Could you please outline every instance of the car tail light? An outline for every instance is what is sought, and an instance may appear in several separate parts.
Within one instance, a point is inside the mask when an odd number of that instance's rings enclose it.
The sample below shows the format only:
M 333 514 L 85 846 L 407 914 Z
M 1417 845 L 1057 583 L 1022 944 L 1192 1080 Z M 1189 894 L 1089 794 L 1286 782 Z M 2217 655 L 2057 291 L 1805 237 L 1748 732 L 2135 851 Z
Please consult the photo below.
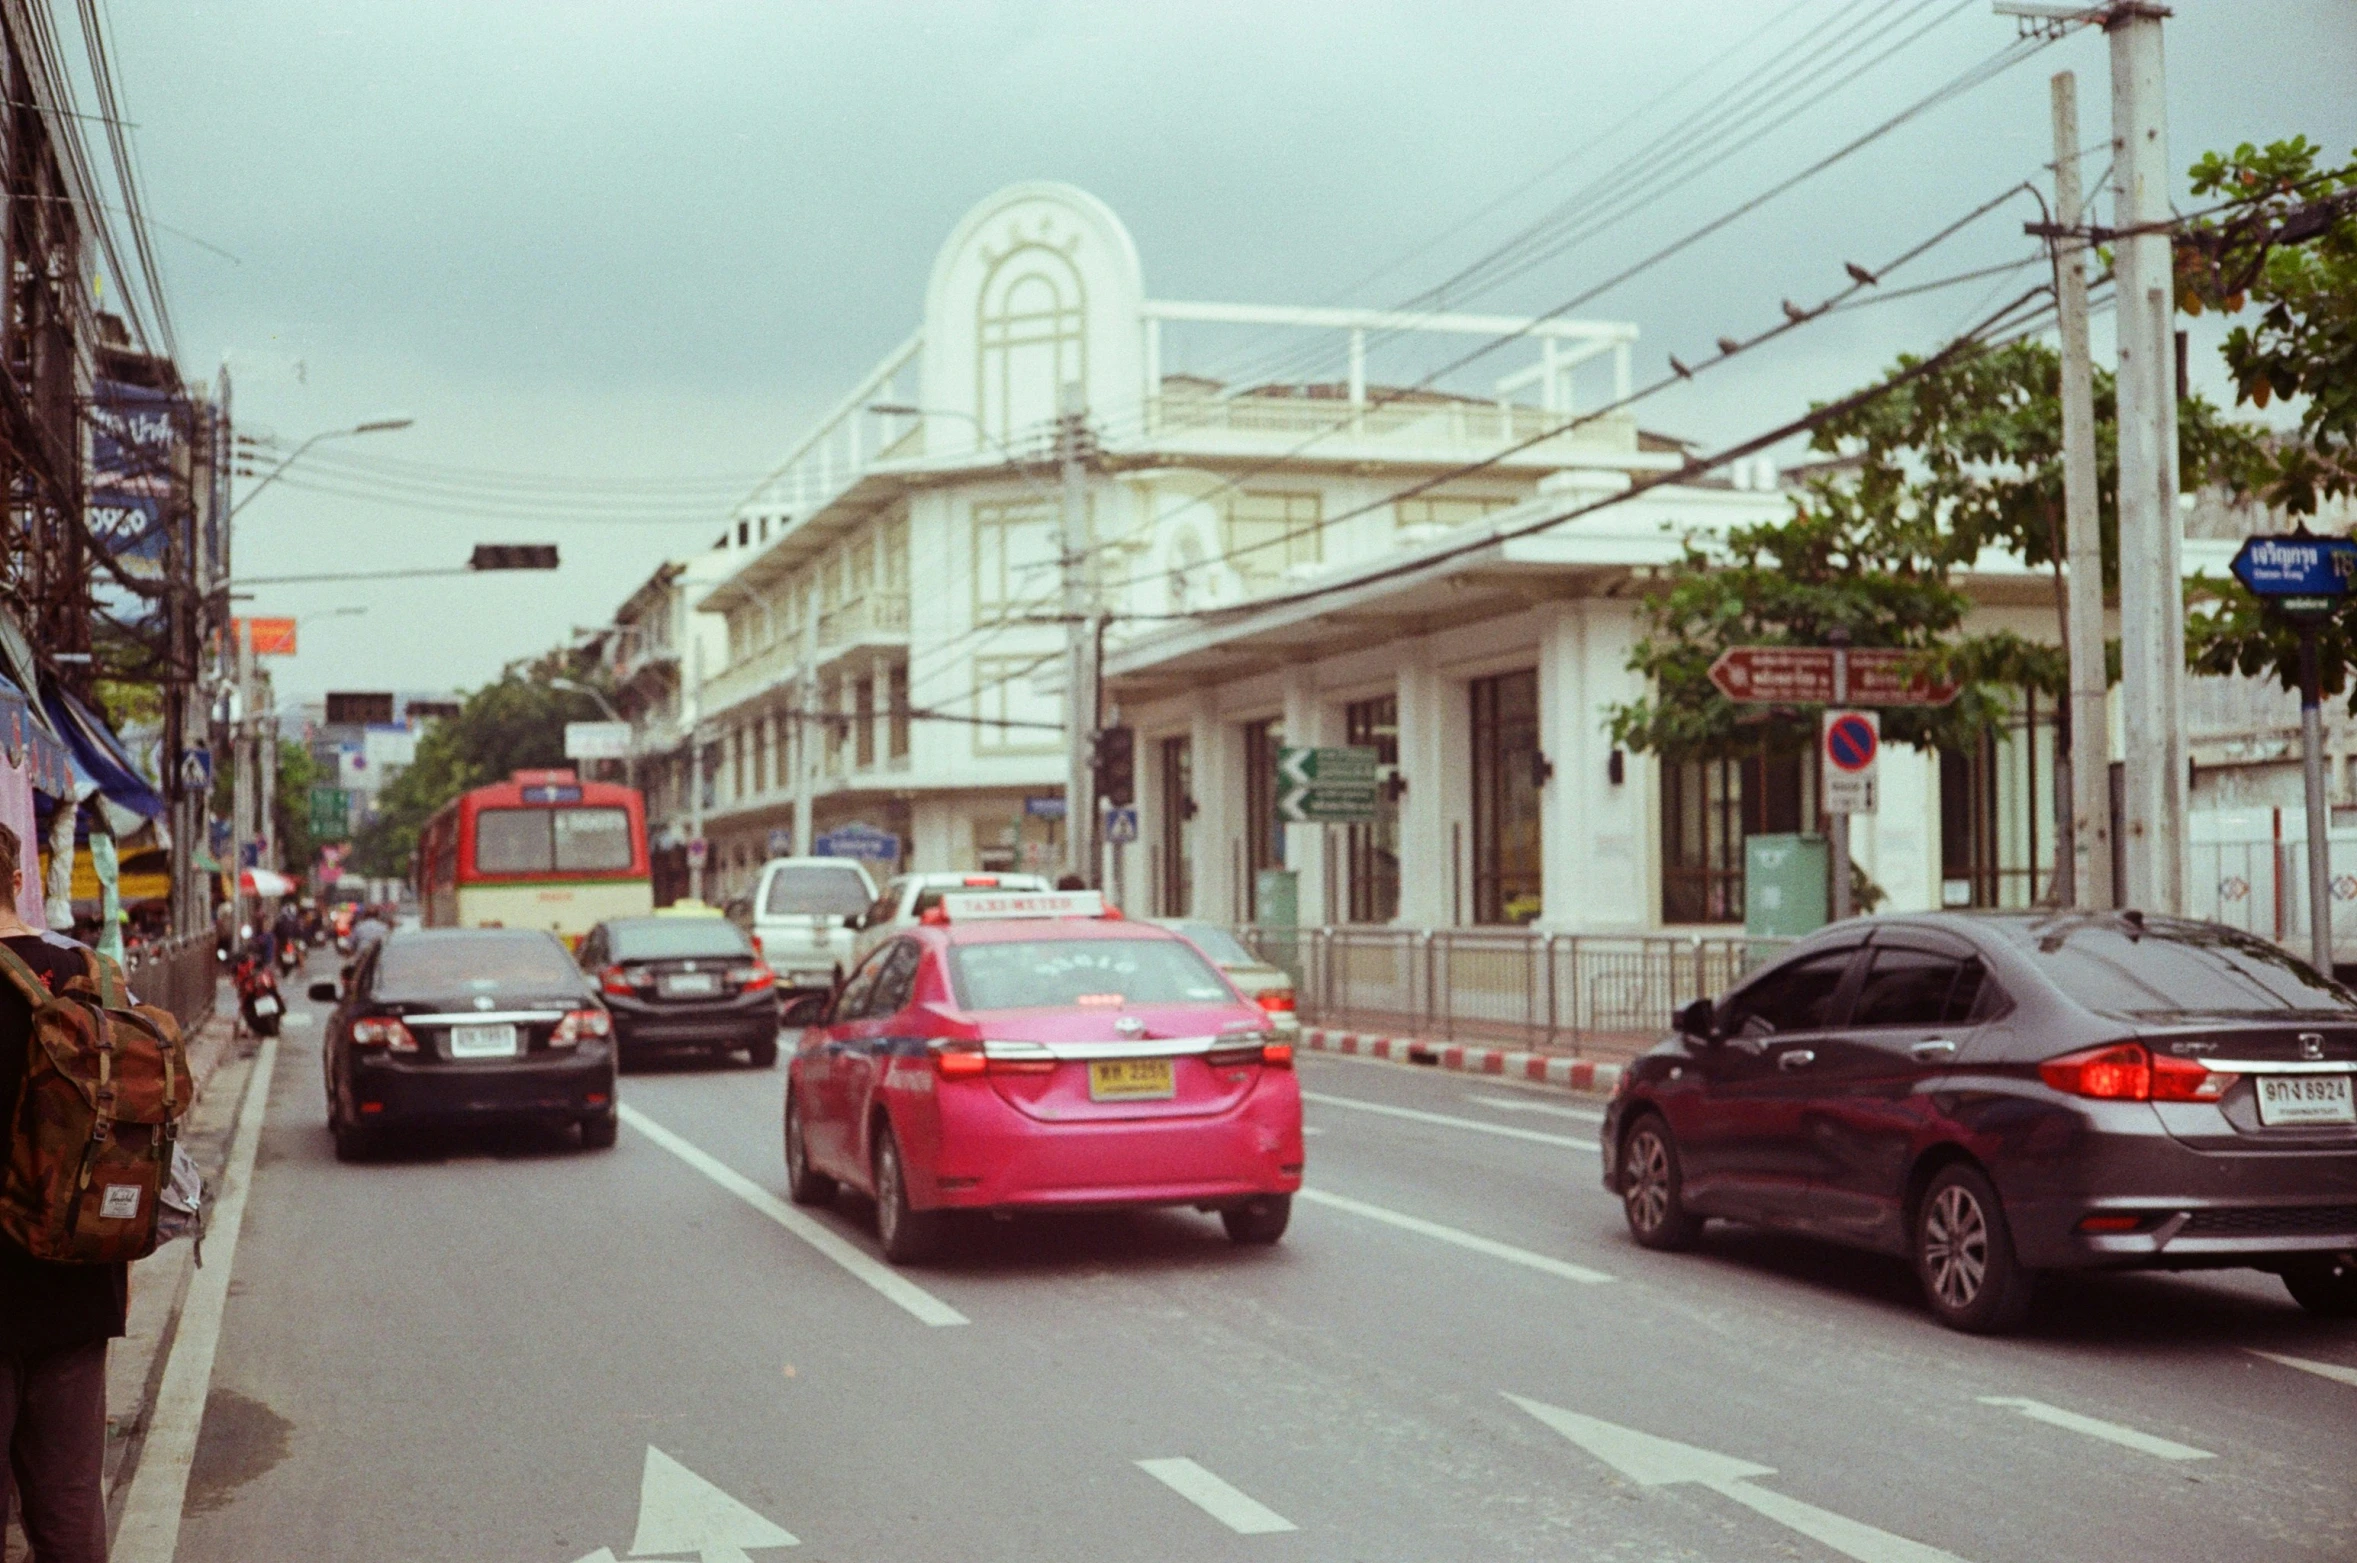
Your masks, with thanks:
M 2077 1229 L 2084 1233 L 2097 1234 L 2134 1232 L 2144 1225 L 2146 1217 L 2131 1213 L 2095 1213 L 2083 1217 L 2077 1224 Z
M 968 1079 L 981 1077 L 990 1066 L 978 1042 L 937 1041 L 930 1044 L 936 1070 L 942 1079 Z
M 761 938 L 758 934 L 749 934 L 747 935 L 756 956 L 765 956 L 765 947 Z
M 773 987 L 776 979 L 774 971 L 764 962 L 756 961 L 748 965 L 733 967 L 728 975 L 740 992 L 756 991 Z
M 1236 1037 L 1233 1042 L 1224 1041 L 1205 1055 L 1205 1062 L 1212 1067 L 1232 1067 L 1244 1064 L 1258 1063 L 1268 1067 L 1289 1069 L 1293 1067 L 1294 1049 L 1290 1043 L 1278 1041 L 1261 1034 Z
M 393 1052 L 415 1053 L 419 1050 L 418 1040 L 398 1017 L 367 1017 L 353 1021 L 350 1039 L 355 1046 L 384 1047 Z
M 2051 1059 L 2040 1065 L 2039 1075 L 2051 1088 L 2082 1097 L 2113 1100 L 2210 1102 L 2218 1100 L 2238 1080 L 2235 1074 L 2212 1071 L 2198 1060 L 2153 1054 L 2143 1043 L 2108 1044 Z
M 551 1034 L 549 1045 L 553 1047 L 572 1047 L 585 1038 L 604 1038 L 610 1035 L 612 1025 L 610 1017 L 602 1008 L 585 1008 L 567 1011 Z
M 629 974 L 623 966 L 616 964 L 604 968 L 600 974 L 600 988 L 607 993 L 622 996 L 634 996 L 637 990 Z
M 1265 1011 L 1272 1013 L 1290 1013 L 1296 1010 L 1296 992 L 1290 988 L 1277 988 L 1263 991 L 1256 996 L 1257 1003 Z
M 1262 1047 L 1260 1057 L 1264 1066 L 1291 1069 L 1294 1059 L 1294 1049 L 1291 1044 L 1282 1042 L 1268 1042 Z

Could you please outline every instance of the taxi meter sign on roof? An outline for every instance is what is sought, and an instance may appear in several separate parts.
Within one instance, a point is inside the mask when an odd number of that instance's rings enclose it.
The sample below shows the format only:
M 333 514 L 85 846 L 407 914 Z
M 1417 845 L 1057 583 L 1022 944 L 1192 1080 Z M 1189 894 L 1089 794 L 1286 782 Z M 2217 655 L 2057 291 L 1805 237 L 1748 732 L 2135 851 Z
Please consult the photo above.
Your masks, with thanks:
M 952 923 L 1004 920 L 1060 918 L 1103 918 L 1107 911 L 1102 891 L 988 893 L 955 891 L 944 893 L 939 904 L 944 916 Z

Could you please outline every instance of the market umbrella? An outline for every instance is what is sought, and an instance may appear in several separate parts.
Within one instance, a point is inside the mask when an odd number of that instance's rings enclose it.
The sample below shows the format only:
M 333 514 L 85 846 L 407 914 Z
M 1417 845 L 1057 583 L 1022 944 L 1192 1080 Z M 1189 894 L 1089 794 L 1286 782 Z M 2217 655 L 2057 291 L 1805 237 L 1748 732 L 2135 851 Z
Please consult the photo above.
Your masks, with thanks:
M 241 873 L 240 888 L 244 892 L 267 898 L 283 897 L 294 890 L 295 882 L 286 876 L 266 869 L 250 868 Z

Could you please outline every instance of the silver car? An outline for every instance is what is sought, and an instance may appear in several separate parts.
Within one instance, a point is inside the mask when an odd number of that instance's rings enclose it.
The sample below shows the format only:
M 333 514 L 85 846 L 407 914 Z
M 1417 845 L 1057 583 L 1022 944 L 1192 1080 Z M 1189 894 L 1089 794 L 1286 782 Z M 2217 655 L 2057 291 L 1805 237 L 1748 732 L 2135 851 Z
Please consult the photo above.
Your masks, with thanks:
M 1295 977 L 1250 950 L 1230 930 L 1218 924 L 1191 919 L 1159 918 L 1143 920 L 1174 930 L 1193 942 L 1243 993 L 1267 1013 L 1274 1030 L 1296 1033 L 1301 1025 L 1297 1011 Z

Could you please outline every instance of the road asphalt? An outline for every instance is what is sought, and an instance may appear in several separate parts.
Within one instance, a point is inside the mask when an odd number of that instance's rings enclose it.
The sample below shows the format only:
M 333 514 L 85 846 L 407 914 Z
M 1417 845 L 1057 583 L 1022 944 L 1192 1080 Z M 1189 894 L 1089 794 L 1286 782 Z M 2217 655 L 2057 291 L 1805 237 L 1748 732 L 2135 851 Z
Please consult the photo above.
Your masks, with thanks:
M 429 1138 L 363 1166 L 336 1163 L 325 1126 L 316 1017 L 279 1044 L 178 1534 L 117 1563 L 622 1559 L 1051 1560 L 1856 1559 L 1866 1562 L 2357 1558 L 2357 1327 L 2313 1320 L 2258 1274 L 2095 1278 L 2050 1287 L 2025 1335 L 1990 1341 L 1944 1332 L 1920 1310 L 1903 1264 L 1721 1226 L 1693 1254 L 1639 1251 L 1596 1179 L 1594 1099 L 1381 1063 L 1305 1057 L 1311 1189 L 1277 1249 L 1231 1248 L 1214 1218 L 1189 1212 L 976 1224 L 937 1265 L 887 1272 L 859 1201 L 809 1216 L 784 1204 L 779 1127 L 783 1071 L 681 1064 L 626 1075 L 621 1144 L 585 1153 L 566 1136 L 506 1131 Z

